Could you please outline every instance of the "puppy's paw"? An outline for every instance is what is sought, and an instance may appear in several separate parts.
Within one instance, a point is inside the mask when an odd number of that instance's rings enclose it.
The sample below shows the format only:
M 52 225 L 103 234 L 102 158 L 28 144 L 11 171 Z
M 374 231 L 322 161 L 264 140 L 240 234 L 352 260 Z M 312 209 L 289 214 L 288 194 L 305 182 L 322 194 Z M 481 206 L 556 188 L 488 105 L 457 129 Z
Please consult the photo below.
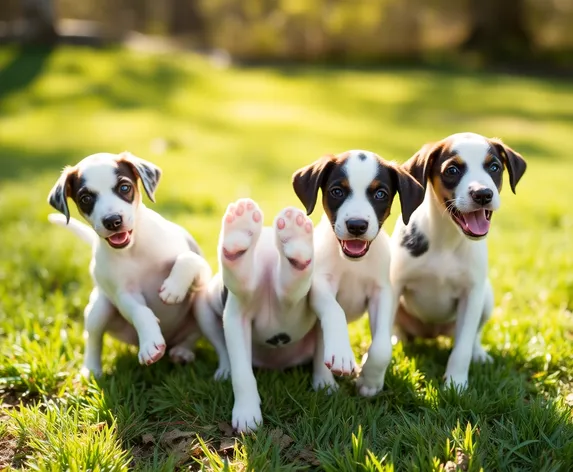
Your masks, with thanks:
M 221 261 L 224 263 L 231 263 L 240 259 L 241 256 L 245 254 L 250 247 L 254 246 L 260 234 L 263 223 L 263 216 L 261 211 L 257 204 L 251 199 L 241 199 L 236 202 L 229 205 L 223 218 L 221 245 L 220 251 Z
M 85 364 L 81 367 L 80 372 L 80 376 L 87 380 L 88 380 L 92 377 L 96 379 L 100 378 L 101 377 L 103 372 L 101 366 L 102 365 L 94 365 L 90 366 L 90 365 Z
M 247 402 L 235 403 L 232 414 L 232 425 L 235 430 L 240 433 L 245 433 L 254 431 L 263 423 L 262 414 L 258 399 L 253 399 Z
M 467 373 L 463 374 L 455 373 L 450 373 L 446 372 L 445 377 L 445 387 L 453 387 L 459 392 L 466 390 L 468 386 L 468 377 Z
M 376 395 L 383 390 L 384 385 L 385 375 L 377 376 L 370 376 L 360 375 L 357 380 L 356 384 L 359 395 L 366 397 L 371 397 Z
M 175 346 L 169 350 L 169 356 L 172 362 L 180 364 L 185 364 L 193 362 L 195 359 L 195 355 L 193 351 L 188 348 L 184 346 L 178 345 L 180 346 Z
M 484 346 L 480 346 L 476 348 L 474 348 L 472 355 L 472 361 L 476 363 L 492 363 L 494 362 L 493 357 L 486 352 L 483 347 Z
M 155 340 L 144 341 L 140 343 L 140 348 L 138 357 L 140 364 L 144 365 L 148 365 L 152 364 L 156 362 L 163 357 L 165 352 L 166 346 L 164 339 L 162 337 Z
M 274 224 L 276 235 L 276 241 L 279 251 L 289 262 L 292 267 L 297 270 L 302 271 L 308 268 L 311 264 L 313 256 L 313 225 L 311 220 L 300 210 L 293 207 L 288 207 L 281 211 L 275 220 Z
M 316 391 L 324 391 L 329 395 L 334 393 L 340 388 L 329 369 L 324 372 L 320 373 L 315 373 L 313 376 L 313 389 Z
M 325 342 L 325 350 L 324 363 L 335 375 L 346 376 L 352 375 L 356 370 L 356 360 L 348 339 L 343 340 L 341 339 L 335 340 L 332 342 Z
M 185 280 L 176 278 L 176 277 L 169 276 L 164 282 L 159 292 L 159 296 L 163 303 L 170 305 L 175 304 L 181 303 L 187 296 L 189 292 L 189 287 Z
M 217 381 L 223 381 L 229 379 L 231 375 L 231 370 L 230 365 L 226 363 L 224 364 L 220 363 L 214 375 L 214 379 Z

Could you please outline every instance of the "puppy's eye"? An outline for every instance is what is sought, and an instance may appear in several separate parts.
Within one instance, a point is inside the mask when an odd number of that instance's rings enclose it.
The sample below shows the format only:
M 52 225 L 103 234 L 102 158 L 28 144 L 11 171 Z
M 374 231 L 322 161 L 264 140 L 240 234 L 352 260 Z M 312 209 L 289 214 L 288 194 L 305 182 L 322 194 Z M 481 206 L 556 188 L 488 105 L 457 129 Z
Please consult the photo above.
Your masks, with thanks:
M 500 165 L 494 162 L 491 165 L 490 163 L 489 169 L 488 167 L 489 172 L 495 173 L 499 171 L 500 169 Z
M 388 193 L 383 189 L 379 189 L 375 192 L 374 197 L 375 199 L 380 200 L 384 200 L 388 197 Z
M 343 198 L 344 196 L 344 191 L 339 187 L 335 187 L 330 190 L 330 194 L 335 198 Z
M 91 195 L 87 194 L 84 194 L 80 199 L 81 204 L 86 205 L 86 206 L 91 204 L 93 198 Z
M 131 185 L 127 184 L 122 184 L 119 188 L 120 193 L 125 194 L 129 193 L 131 191 L 132 187 Z
M 445 169 L 444 174 L 448 176 L 455 176 L 459 175 L 460 171 L 455 165 L 451 165 Z

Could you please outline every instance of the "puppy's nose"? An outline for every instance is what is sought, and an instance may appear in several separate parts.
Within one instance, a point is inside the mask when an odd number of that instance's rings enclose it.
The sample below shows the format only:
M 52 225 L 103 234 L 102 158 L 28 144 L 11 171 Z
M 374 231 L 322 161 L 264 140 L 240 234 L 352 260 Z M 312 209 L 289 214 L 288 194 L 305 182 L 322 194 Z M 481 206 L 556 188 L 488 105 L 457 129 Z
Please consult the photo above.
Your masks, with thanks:
M 346 221 L 347 229 L 349 233 L 355 236 L 360 236 L 367 232 L 368 226 L 368 221 L 361 219 L 350 219 Z
M 478 204 L 483 206 L 488 204 L 492 201 L 493 195 L 493 191 L 488 188 L 483 188 L 476 190 L 471 190 L 470 195 L 474 202 Z
M 112 231 L 116 230 L 122 226 L 122 216 L 118 214 L 114 214 L 106 216 L 102 220 L 102 222 L 104 226 L 107 230 Z

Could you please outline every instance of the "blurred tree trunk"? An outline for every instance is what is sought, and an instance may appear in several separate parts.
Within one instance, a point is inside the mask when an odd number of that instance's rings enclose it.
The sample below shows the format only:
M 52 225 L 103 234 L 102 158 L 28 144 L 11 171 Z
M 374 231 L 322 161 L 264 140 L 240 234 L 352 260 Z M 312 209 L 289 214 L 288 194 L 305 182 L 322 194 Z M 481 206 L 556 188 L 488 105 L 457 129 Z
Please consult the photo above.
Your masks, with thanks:
M 57 40 L 58 36 L 55 26 L 55 12 L 54 5 L 52 0 L 22 0 L 22 12 L 27 24 L 26 40 L 33 43 L 52 44 Z
M 471 31 L 463 46 L 467 50 L 477 51 L 491 58 L 515 58 L 522 57 L 530 51 L 532 43 L 531 37 L 525 26 L 525 0 L 469 0 L 469 10 L 471 25 Z
M 205 24 L 204 19 L 201 14 L 200 6 L 197 0 L 171 0 L 170 11 L 168 22 L 168 34 L 175 36 L 190 36 L 197 42 L 200 47 L 206 45 L 205 28 Z

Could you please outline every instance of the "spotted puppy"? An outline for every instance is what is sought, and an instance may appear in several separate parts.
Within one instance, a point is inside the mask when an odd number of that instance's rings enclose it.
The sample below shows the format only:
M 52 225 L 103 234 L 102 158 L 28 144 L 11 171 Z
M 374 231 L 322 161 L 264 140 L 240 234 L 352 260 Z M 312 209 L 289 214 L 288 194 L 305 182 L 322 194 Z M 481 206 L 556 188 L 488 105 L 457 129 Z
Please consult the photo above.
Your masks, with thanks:
M 492 360 L 481 345 L 481 331 L 484 324 L 491 316 L 494 300 L 492 288 L 488 278 L 488 257 L 486 240 L 493 212 L 499 209 L 503 170 L 508 169 L 510 186 L 513 191 L 526 170 L 526 163 L 520 155 L 497 139 L 489 139 L 473 133 L 453 134 L 438 143 L 425 146 L 402 166 L 426 187 L 425 201 L 413 214 L 409 222 L 398 221 L 392 236 L 391 280 L 400 300 L 395 322 L 402 333 L 411 336 L 433 337 L 442 334 L 455 334 L 455 344 L 448 361 L 445 375 L 446 381 L 461 389 L 467 386 L 470 361 L 487 362 Z
M 293 188 L 310 215 L 314 210 L 320 188 L 322 192 L 322 205 L 326 214 L 314 231 L 314 247 L 315 265 L 310 294 L 310 305 L 320 320 L 321 330 L 317 331 L 317 354 L 323 351 L 329 356 L 331 351 L 330 343 L 348 344 L 348 331 L 341 327 L 359 318 L 367 310 L 369 315 L 372 341 L 358 380 L 359 394 L 371 397 L 383 388 L 386 370 L 391 360 L 392 310 L 395 305 L 389 279 L 390 253 L 389 237 L 381 228 L 390 213 L 392 202 L 396 192 L 400 197 L 403 221 L 407 224 L 411 215 L 424 198 L 423 188 L 406 172 L 397 165 L 386 161 L 372 152 L 356 150 L 337 155 L 328 155 L 293 174 Z M 315 383 L 336 390 L 337 385 L 330 370 L 315 358 Z M 350 351 L 342 360 L 344 370 L 354 370 L 354 356 Z
M 277 214 L 272 227 L 263 227 L 263 212 L 253 200 L 241 199 L 229 206 L 223 218 L 218 251 L 220 271 L 210 285 L 213 312 L 223 317 L 224 333 L 230 357 L 232 382 L 235 399 L 232 415 L 232 426 L 240 432 L 253 430 L 262 423 L 261 403 L 252 366 L 275 369 L 282 369 L 308 362 L 315 357 L 315 375 L 322 375 L 323 370 L 333 369 L 337 374 L 350 374 L 353 368 L 352 353 L 344 321 L 338 329 L 346 333 L 345 337 L 335 330 L 335 337 L 327 339 L 326 348 L 322 347 L 316 353 L 316 315 L 308 306 L 308 297 L 315 265 L 313 251 L 313 224 L 303 211 L 290 207 Z
M 152 202 L 162 172 L 154 165 L 125 152 L 118 155 L 105 153 L 90 155 L 73 167 L 66 167 L 49 195 L 48 202 L 64 215 L 49 215 L 52 222 L 67 227 L 92 245 L 93 253 L 90 270 L 95 285 L 85 312 L 85 356 L 82 371 L 84 375 L 101 373 L 102 338 L 106 331 L 122 341 L 139 346 L 139 362 L 150 365 L 160 359 L 168 346 L 170 356 L 174 361 L 185 362 L 194 360 L 193 347 L 200 334 L 197 324 L 218 351 L 220 363 L 216 376 L 225 376 L 229 371 L 229 364 L 220 323 L 206 311 L 199 309 L 206 301 L 206 287 L 211 275 L 210 269 L 194 239 L 181 227 L 165 219 L 144 205 L 138 185 L 139 180 Z M 68 197 L 74 201 L 80 213 L 91 227 L 71 218 L 67 202 Z

